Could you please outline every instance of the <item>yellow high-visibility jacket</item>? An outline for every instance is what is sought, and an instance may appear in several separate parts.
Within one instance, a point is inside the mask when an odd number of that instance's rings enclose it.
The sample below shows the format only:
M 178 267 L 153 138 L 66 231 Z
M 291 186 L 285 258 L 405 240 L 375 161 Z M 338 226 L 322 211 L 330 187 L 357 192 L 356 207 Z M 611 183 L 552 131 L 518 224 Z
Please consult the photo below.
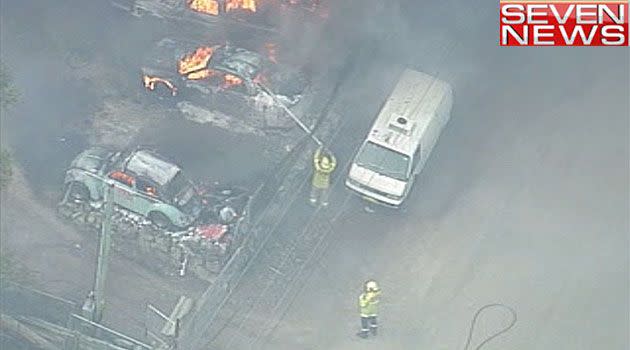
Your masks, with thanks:
M 336 158 L 331 154 L 327 154 L 330 160 L 330 164 L 327 168 L 322 166 L 321 161 L 324 156 L 320 147 L 316 152 L 313 159 L 314 163 L 314 172 L 312 181 L 312 185 L 317 188 L 322 189 L 327 189 L 330 185 L 330 177 L 331 173 L 335 170 L 336 166 Z
M 377 316 L 378 306 L 380 296 L 380 292 L 363 292 L 359 297 L 359 309 L 361 317 L 368 317 Z

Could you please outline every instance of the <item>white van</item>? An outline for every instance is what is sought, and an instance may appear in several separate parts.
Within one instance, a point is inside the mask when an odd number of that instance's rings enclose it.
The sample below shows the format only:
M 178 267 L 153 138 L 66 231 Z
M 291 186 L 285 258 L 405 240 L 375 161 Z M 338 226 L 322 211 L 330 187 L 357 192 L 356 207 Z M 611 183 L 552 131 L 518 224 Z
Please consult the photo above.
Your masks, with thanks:
M 366 139 L 355 156 L 346 180 L 346 186 L 368 201 L 396 208 L 402 204 L 409 193 L 416 175 L 420 173 L 424 165 L 449 119 L 453 102 L 453 93 L 450 85 L 427 74 L 408 69 L 406 69 L 401 76 L 395 88 L 382 107 Z

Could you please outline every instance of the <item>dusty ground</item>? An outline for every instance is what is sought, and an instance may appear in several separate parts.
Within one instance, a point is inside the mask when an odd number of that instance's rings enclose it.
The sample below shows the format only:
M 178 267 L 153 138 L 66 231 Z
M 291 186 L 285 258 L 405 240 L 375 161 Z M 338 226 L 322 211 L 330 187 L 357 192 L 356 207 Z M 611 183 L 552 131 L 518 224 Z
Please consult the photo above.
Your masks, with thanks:
M 475 6 L 463 1 L 420 2 L 407 0 L 399 10 L 394 3 L 348 1 L 343 5 L 363 15 L 364 22 L 341 21 L 331 35 L 331 42 L 347 44 L 351 51 L 356 40 L 380 40 L 380 48 L 357 63 L 359 74 L 354 87 L 343 90 L 335 110 L 348 121 L 332 146 L 341 162 L 331 211 L 315 217 L 335 228 L 327 235 L 314 233 L 306 244 L 302 239 L 306 222 L 293 219 L 278 234 L 281 245 L 261 256 L 254 273 L 270 278 L 261 290 L 253 276 L 242 295 L 253 299 L 231 301 L 243 312 L 221 327 L 222 337 L 214 338 L 213 348 L 268 349 L 462 348 L 471 316 L 482 305 L 501 301 L 517 309 L 518 326 L 483 349 L 628 349 L 628 211 L 628 103 L 628 50 L 608 49 L 549 48 L 513 49 L 497 47 L 496 6 Z M 454 85 L 457 103 L 450 123 L 418 183 L 407 214 L 384 213 L 366 216 L 341 184 L 344 169 L 402 65 L 439 75 Z M 121 51 L 129 63 L 135 44 L 149 34 L 131 30 L 129 40 L 116 40 L 139 23 L 104 31 L 80 23 L 80 7 L 67 23 L 54 22 L 68 7 L 36 12 L 27 6 L 15 18 L 36 18 L 59 31 L 42 30 L 16 47 L 32 56 L 17 68 L 18 82 L 27 88 L 28 101 L 39 101 L 21 111 L 22 122 L 12 125 L 18 153 L 30 182 L 51 192 L 62 169 L 54 164 L 64 164 L 86 141 L 69 133 L 94 108 L 84 101 L 98 100 L 86 86 L 60 78 L 60 61 L 38 51 L 48 41 L 55 47 L 70 47 L 71 35 L 93 29 L 86 37 L 103 39 L 102 52 Z M 89 249 L 75 251 L 72 247 L 80 238 L 71 230 L 61 229 L 40 217 L 45 210 L 30 200 L 22 206 L 30 210 L 14 209 L 29 196 L 17 195 L 9 209 L 16 219 L 5 219 L 14 232 L 27 231 L 28 241 L 13 233 L 13 242 L 41 276 L 60 272 L 51 267 L 53 259 L 68 262 L 67 272 L 49 280 L 53 288 L 84 291 L 90 285 L 83 278 L 67 277 L 90 273 L 78 256 Z M 374 276 L 384 285 L 381 337 L 364 342 L 354 336 L 358 326 L 355 301 L 363 279 Z M 216 159 L 204 154 L 196 139 L 185 141 L 191 126 L 170 141 L 183 154 L 196 150 L 188 165 Z M 507 322 L 507 315 L 496 312 L 485 315 L 474 342 Z M 154 286 L 131 268 L 114 285 Z M 111 291 L 122 302 L 136 305 L 139 288 Z M 308 220 L 312 212 L 297 201 L 288 217 Z M 30 247 L 40 242 L 46 247 L 44 257 L 34 256 Z M 34 219 L 35 234 L 20 219 L 22 214 Z M 278 261 L 291 278 L 275 276 Z M 22 25 L 22 31 L 8 32 L 21 39 L 30 27 Z M 318 249 L 307 249 L 318 238 L 323 238 Z M 162 131 L 148 136 L 171 135 L 167 126 Z M 291 251 L 298 248 L 309 253 L 296 256 Z M 255 153 L 243 151 L 247 159 L 255 159 Z
M 546 105 L 547 109 L 523 125 L 515 119 L 493 130 L 482 145 L 476 146 L 478 172 L 466 172 L 466 185 L 447 176 L 460 167 L 447 156 L 434 158 L 412 198 L 414 202 L 407 214 L 368 216 L 345 200 L 348 194 L 339 194 L 338 210 L 345 211 L 334 224 L 335 229 L 325 252 L 314 257 L 314 262 L 304 270 L 313 272 L 281 323 L 268 339 L 268 348 L 354 349 L 370 348 L 406 349 L 412 346 L 450 349 L 463 347 L 469 322 L 477 308 L 489 303 L 503 302 L 517 310 L 518 325 L 507 334 L 488 345 L 486 349 L 625 349 L 628 345 L 628 218 L 627 119 L 619 117 L 628 111 L 617 103 L 623 93 L 611 93 L 611 83 L 619 91 L 625 90 L 623 80 L 610 73 L 593 84 L 583 88 L 579 103 L 568 97 L 564 103 Z M 378 339 L 363 343 L 353 335 L 358 326 L 355 301 L 362 279 L 378 278 L 386 291 L 381 313 L 383 328 Z M 509 322 L 509 314 L 495 310 L 484 315 L 475 335 L 473 346 Z M 609 113 L 605 123 L 590 117 L 607 104 Z M 486 105 L 479 110 L 490 115 L 501 115 L 502 106 Z M 456 150 L 455 146 L 443 144 L 437 151 L 440 156 Z M 531 106 L 514 102 L 509 110 L 528 110 Z M 506 99 L 517 98 L 516 91 L 497 95 Z M 444 140 L 457 141 L 448 132 Z M 451 188 L 453 196 L 443 197 Z M 584 143 L 594 137 L 599 141 Z
M 168 111 L 143 99 L 137 66 L 129 66 L 143 45 L 151 45 L 153 37 L 161 32 L 148 23 L 144 32 L 134 30 L 137 24 L 105 3 L 101 7 L 70 0 L 55 8 L 36 1 L 12 5 L 2 4 L 1 23 L 2 59 L 12 73 L 16 87 L 21 92 L 20 103 L 3 118 L 2 141 L 12 152 L 16 165 L 13 184 L 2 195 L 1 219 L 2 227 L 2 249 L 11 253 L 30 273 L 28 283 L 34 287 L 79 303 L 91 288 L 95 263 L 96 237 L 87 236 L 57 218 L 54 211 L 65 169 L 70 160 L 85 147 L 92 144 L 103 144 L 123 147 L 129 144 L 150 144 L 181 163 L 194 179 L 221 180 L 229 178 L 235 182 L 249 183 L 267 170 L 268 164 L 261 155 L 261 139 L 237 137 L 208 127 L 172 121 Z M 205 282 L 159 275 L 115 254 L 112 259 L 108 282 L 108 307 L 104 323 L 133 336 L 144 335 L 146 304 L 151 303 L 168 313 L 181 294 L 196 296 L 206 288 Z
M 156 42 L 174 29 L 160 21 L 148 19 L 141 21 L 112 7 L 106 2 L 102 4 L 90 4 L 73 0 L 68 0 L 55 7 L 48 7 L 37 1 L 3 7 L 2 36 L 2 59 L 11 71 L 23 98 L 2 127 L 12 132 L 7 134 L 6 140 L 13 148 L 16 159 L 22 163 L 30 183 L 47 196 L 51 203 L 65 168 L 71 159 L 86 146 L 97 144 L 121 148 L 138 145 L 149 145 L 165 155 L 175 159 L 185 168 L 193 179 L 202 180 L 224 181 L 233 177 L 235 182 L 254 182 L 285 154 L 284 143 L 276 153 L 265 137 L 244 135 L 235 136 L 221 129 L 184 120 L 178 112 L 152 99 L 142 86 L 140 72 L 146 53 Z M 199 162 L 199 153 L 208 158 L 221 160 L 221 166 Z M 33 26 L 27 21 L 31 16 L 40 18 Z M 70 17 L 67 21 L 55 20 L 64 16 Z
M 219 349 L 407 349 L 412 348 L 463 349 L 471 318 L 477 309 L 488 303 L 504 303 L 517 310 L 517 326 L 482 349 L 628 349 L 629 195 L 629 78 L 627 49 L 509 49 L 496 46 L 496 7 L 470 6 L 460 2 L 420 3 L 392 17 L 405 19 L 395 25 L 378 27 L 394 41 L 361 69 L 370 73 L 357 81 L 356 91 L 345 90 L 335 110 L 349 120 L 332 146 L 341 160 L 331 211 L 311 217 L 298 199 L 278 235 L 285 244 L 261 255 L 249 277 L 260 283 L 259 273 L 271 281 L 264 282 L 261 290 L 246 282 L 234 295 L 224 319 L 214 328 L 218 335 L 207 343 Z M 386 64 L 414 67 L 437 75 L 455 85 L 456 102 L 453 117 L 418 182 L 406 213 L 382 212 L 368 216 L 342 185 L 345 167 L 395 77 L 376 73 Z M 359 326 L 356 301 L 362 282 L 369 277 L 380 281 L 384 291 L 381 313 L 382 329 L 378 338 L 364 341 L 355 336 Z M 491 310 L 482 316 L 471 345 L 471 349 L 511 320 L 504 310 Z M 457 13 L 458 25 L 439 21 L 449 10 Z M 243 295 L 255 298 L 253 302 L 237 299 Z M 321 230 L 330 223 L 333 231 Z
M 314 270 L 280 325 L 271 331 L 266 348 L 355 349 L 463 348 L 472 314 L 484 304 L 502 302 L 516 309 L 519 322 L 510 332 L 487 345 L 483 349 L 628 349 L 628 257 L 628 104 L 628 52 L 602 50 L 595 53 L 576 50 L 570 61 L 564 59 L 568 53 L 530 51 L 526 60 L 517 52 L 495 48 L 493 52 L 502 59 L 478 74 L 487 80 L 469 83 L 455 92 L 459 99 L 452 122 L 418 184 L 408 214 L 367 216 L 358 212 L 358 206 L 342 205 L 346 194 L 340 194 L 336 210 L 347 211 L 341 215 L 325 251 L 305 271 Z M 359 326 L 356 311 L 356 297 L 363 279 L 377 278 L 383 285 L 382 330 L 378 339 L 363 341 L 354 336 Z M 473 347 L 509 322 L 509 314 L 495 310 L 484 315 L 472 343 Z M 606 67 L 588 74 L 580 67 L 598 66 Z M 520 71 L 512 71 L 505 61 L 518 64 Z
M 141 144 L 157 148 L 161 153 L 179 162 L 193 179 L 229 182 L 244 185 L 260 182 L 277 161 L 287 152 L 291 142 L 283 140 L 278 148 L 270 148 L 266 137 L 230 133 L 220 129 L 185 120 L 171 110 L 149 99 L 141 86 L 139 73 L 146 51 L 171 28 L 162 22 L 150 19 L 141 21 L 113 8 L 109 4 L 68 0 L 49 7 L 46 2 L 32 1 L 2 5 L 0 28 L 2 46 L 1 57 L 10 70 L 21 96 L 20 102 L 3 121 L 3 142 L 12 152 L 17 166 L 14 183 L 2 196 L 2 247 L 33 273 L 29 283 L 42 290 L 81 303 L 92 283 L 96 237 L 89 237 L 57 219 L 54 210 L 66 166 L 78 152 L 90 145 L 112 145 L 118 147 Z M 104 323 L 133 335 L 142 335 L 146 303 L 153 303 L 163 310 L 168 311 L 182 293 L 194 296 L 205 287 L 202 283 L 157 275 L 115 254 L 111 267 L 107 294 L 109 304 Z M 224 33 L 208 33 L 215 40 Z
M 95 237 L 89 237 L 57 218 L 53 210 L 39 202 L 25 182 L 19 168 L 15 175 L 15 179 L 3 194 L 0 206 L 2 249 L 12 254 L 13 258 L 29 272 L 24 283 L 32 287 L 81 304 L 92 286 L 96 259 L 96 244 Z M 107 282 L 107 311 L 104 318 L 104 323 L 133 336 L 139 337 L 144 334 L 144 324 L 146 317 L 146 304 L 150 303 L 167 312 L 172 309 L 180 295 L 197 296 L 206 288 L 205 283 L 192 279 L 163 276 L 142 267 L 114 253 L 112 257 Z

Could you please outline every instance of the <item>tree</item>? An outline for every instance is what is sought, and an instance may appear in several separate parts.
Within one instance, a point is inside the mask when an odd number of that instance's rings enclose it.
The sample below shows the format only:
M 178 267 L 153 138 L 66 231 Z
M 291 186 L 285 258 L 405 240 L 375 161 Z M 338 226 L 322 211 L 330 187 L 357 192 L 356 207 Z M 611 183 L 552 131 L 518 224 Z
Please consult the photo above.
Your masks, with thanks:
M 14 87 L 12 78 L 9 73 L 4 64 L 0 61 L 0 123 L 4 118 L 4 114 L 18 101 L 19 95 L 16 88 Z M 9 183 L 13 173 L 11 157 L 8 151 L 0 148 L 0 190 L 3 190 Z
M 11 253 L 3 249 L 4 245 L 0 243 L 0 282 L 9 279 L 18 282 L 23 282 L 29 279 L 29 272 L 24 266 L 16 262 Z M 0 123 L 4 118 L 5 113 L 18 101 L 19 95 L 13 84 L 12 78 L 3 63 L 0 61 Z M 4 190 L 10 181 L 13 174 L 11 154 L 6 149 L 0 149 L 0 190 Z
M 4 190 L 9 183 L 11 179 L 13 174 L 11 157 L 8 151 L 2 149 L 0 152 L 0 190 Z
M 1 61 L 0 63 L 0 108 L 2 112 L 6 112 L 8 110 L 18 101 L 19 95 L 17 90 L 13 84 L 13 80 L 6 67 Z

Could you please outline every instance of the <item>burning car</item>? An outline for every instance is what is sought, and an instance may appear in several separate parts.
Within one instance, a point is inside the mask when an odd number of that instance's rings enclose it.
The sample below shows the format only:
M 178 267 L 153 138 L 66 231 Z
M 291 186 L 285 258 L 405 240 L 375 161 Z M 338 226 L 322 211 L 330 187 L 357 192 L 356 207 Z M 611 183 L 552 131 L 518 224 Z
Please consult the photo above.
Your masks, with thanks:
M 300 70 L 278 63 L 275 46 L 271 44 L 266 44 L 267 55 L 228 44 L 203 46 L 199 46 L 187 41 L 167 38 L 159 42 L 154 53 L 150 55 L 149 62 L 142 70 L 143 85 L 149 92 L 171 97 L 177 102 L 186 101 L 210 110 L 216 110 L 229 115 L 244 116 L 255 114 L 263 114 L 267 120 L 266 126 L 275 126 L 288 127 L 293 126 L 289 118 L 284 117 L 285 110 L 278 103 L 290 108 L 298 104 L 310 85 L 307 75 Z
M 161 18 L 180 20 L 188 20 L 192 22 L 205 22 L 212 23 L 212 19 L 221 18 L 234 19 L 241 23 L 253 23 L 259 28 L 271 29 L 285 22 L 287 17 L 294 18 L 300 21 L 311 17 L 322 18 L 328 17 L 328 9 L 322 0 L 111 0 L 114 6 L 130 12 L 133 16 L 142 17 L 146 14 Z M 302 16 L 307 13 L 311 16 Z
M 188 227 L 199 218 L 202 211 L 202 201 L 191 181 L 183 173 L 180 167 L 149 150 L 141 149 L 127 152 L 117 151 L 101 147 L 94 147 L 80 153 L 73 161 L 65 176 L 66 196 L 74 199 L 93 202 L 103 200 L 106 184 L 114 183 L 113 201 L 117 206 L 148 218 L 157 226 L 163 229 Z

